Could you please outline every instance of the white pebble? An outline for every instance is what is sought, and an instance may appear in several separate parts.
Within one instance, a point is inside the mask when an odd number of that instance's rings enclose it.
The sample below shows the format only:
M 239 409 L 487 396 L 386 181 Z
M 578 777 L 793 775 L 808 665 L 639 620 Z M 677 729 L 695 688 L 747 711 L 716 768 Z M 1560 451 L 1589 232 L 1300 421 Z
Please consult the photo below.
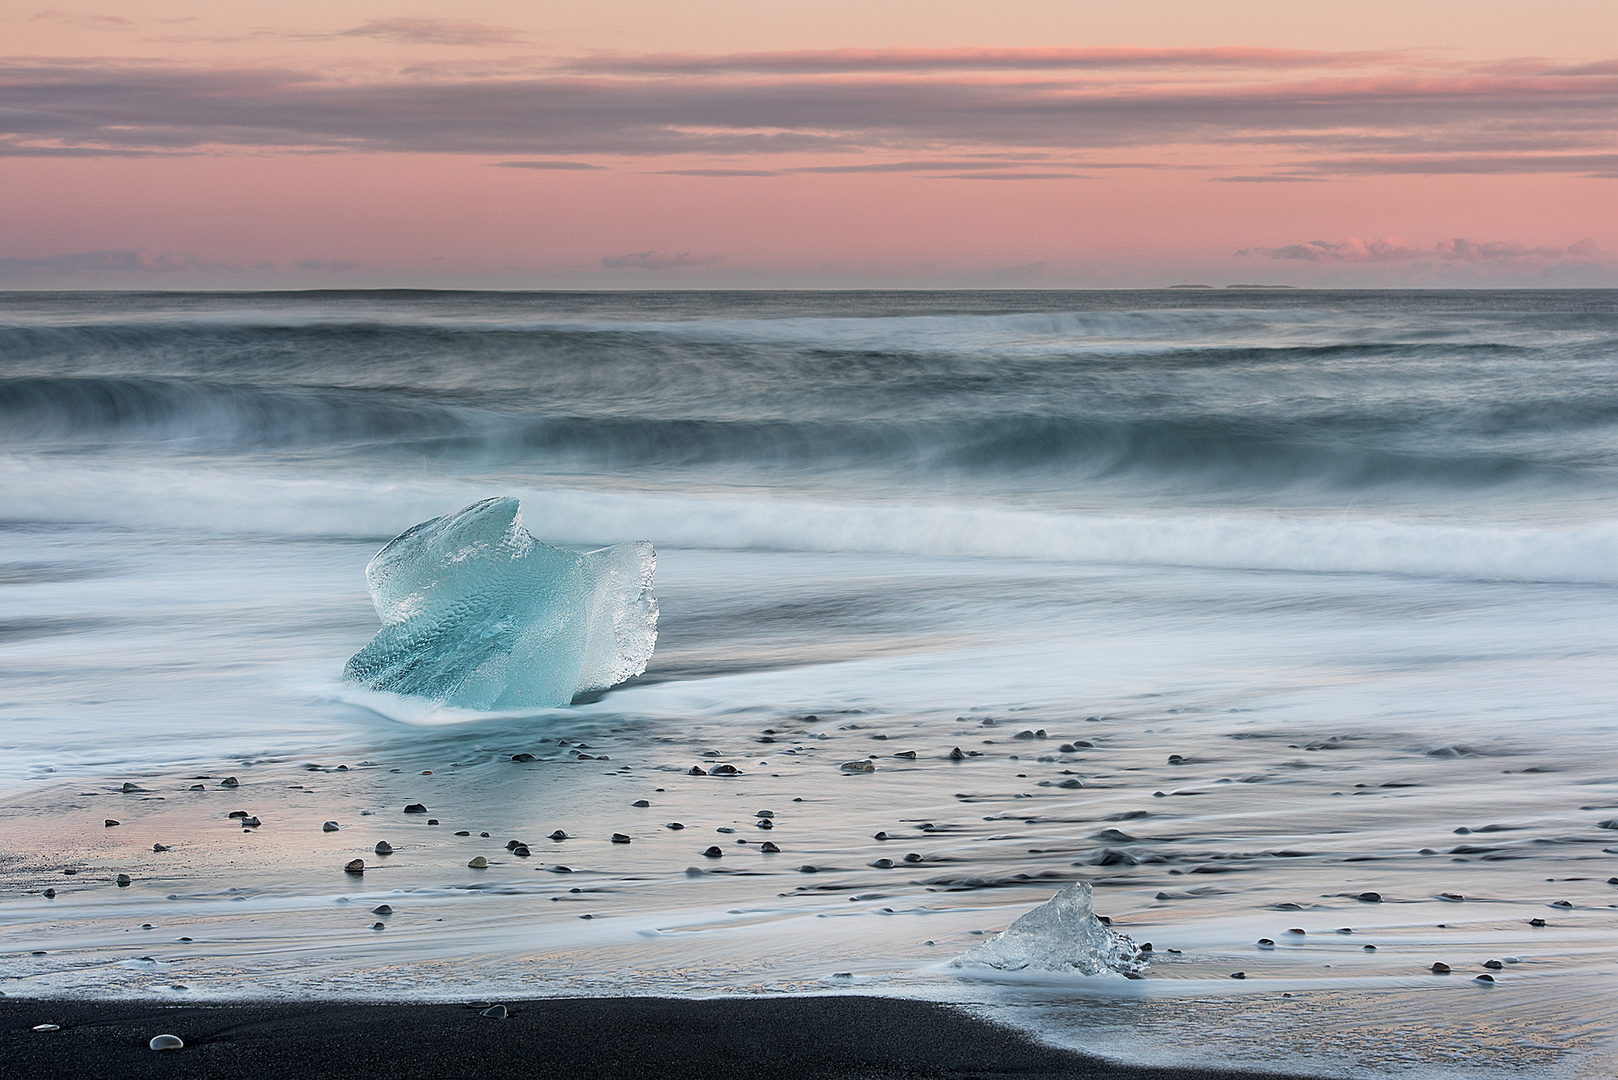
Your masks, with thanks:
M 184 1048 L 184 1043 L 177 1035 L 163 1034 L 152 1038 L 149 1043 L 149 1048 L 154 1051 L 177 1050 Z

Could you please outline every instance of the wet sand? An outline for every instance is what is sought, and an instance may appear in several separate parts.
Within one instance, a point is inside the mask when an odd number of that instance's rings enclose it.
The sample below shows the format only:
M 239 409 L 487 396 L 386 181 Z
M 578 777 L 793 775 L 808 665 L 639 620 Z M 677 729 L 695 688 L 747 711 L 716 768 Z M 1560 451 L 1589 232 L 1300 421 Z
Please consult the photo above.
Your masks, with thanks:
M 1147 1068 L 1117 1064 L 1036 1044 L 1012 1031 L 947 1006 L 921 1001 L 849 996 L 706 1000 L 615 998 L 508 1001 L 506 1019 L 488 1019 L 470 1005 L 373 1004 L 315 1001 L 287 1004 L 168 1006 L 145 1003 L 0 999 L 0 1076 L 34 1078 L 116 1076 L 123 1080 L 240 1077 L 360 1077 L 376 1080 L 530 1077 L 647 1080 L 664 1076 L 703 1080 L 1016 1077 L 1025 1080 L 1215 1080 L 1247 1075 L 1222 1071 Z M 152 1052 L 147 1043 L 158 1034 L 177 1034 L 187 1045 L 178 1051 Z M 58 1024 L 58 1031 L 35 1032 L 34 1024 Z

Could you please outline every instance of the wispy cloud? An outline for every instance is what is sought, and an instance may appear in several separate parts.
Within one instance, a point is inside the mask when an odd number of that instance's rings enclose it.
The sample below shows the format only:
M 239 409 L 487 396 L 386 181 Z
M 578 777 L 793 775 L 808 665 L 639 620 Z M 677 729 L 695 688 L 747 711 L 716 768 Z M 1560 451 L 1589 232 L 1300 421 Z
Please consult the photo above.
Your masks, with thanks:
M 521 44 L 525 39 L 524 35 L 514 28 L 490 25 L 478 22 L 427 18 L 394 17 L 370 20 L 357 26 L 336 32 L 330 36 L 371 38 L 411 44 L 474 46 L 495 46 Z
M 713 265 L 723 260 L 718 254 L 698 254 L 688 251 L 676 253 L 648 250 L 603 257 L 600 262 L 602 267 L 613 270 L 641 270 L 660 271 L 679 270 Z
M 218 70 L 137 63 L 26 61 L 0 62 L 0 156 L 295 150 L 533 156 L 539 163 L 499 162 L 503 168 L 573 168 L 561 159 L 688 156 L 669 173 L 722 177 L 817 169 L 824 172 L 910 172 L 984 179 L 991 173 L 1079 175 L 1099 168 L 1206 167 L 1230 182 L 1288 182 L 1334 176 L 1462 173 L 1618 175 L 1618 62 L 1567 66 L 1539 60 L 1468 68 L 1415 55 L 1218 50 L 890 50 L 700 56 L 590 57 L 519 67 L 416 69 L 386 79 L 283 68 Z M 341 31 L 345 35 L 494 44 L 504 29 L 436 20 L 386 19 Z M 806 166 L 804 154 L 844 156 Z
M 491 163 L 494 167 L 535 170 L 564 171 L 578 171 L 601 170 L 606 167 L 592 163 L 563 160 L 515 160 Z
M 65 253 L 26 258 L 14 257 L 0 258 L 0 276 L 31 276 L 44 273 L 67 277 L 82 272 L 126 272 L 169 273 L 200 268 L 204 265 L 195 255 L 177 252 L 159 252 L 146 249 L 118 249 Z
M 1593 239 L 1586 239 L 1564 248 L 1527 246 L 1511 241 L 1479 241 L 1463 238 L 1443 240 L 1430 247 L 1410 244 L 1399 238 L 1369 238 L 1349 237 L 1340 241 L 1315 240 L 1275 247 L 1253 247 L 1234 252 L 1236 256 L 1324 263 L 1402 263 L 1425 262 L 1465 263 L 1512 263 L 1591 262 L 1598 260 L 1603 254 Z

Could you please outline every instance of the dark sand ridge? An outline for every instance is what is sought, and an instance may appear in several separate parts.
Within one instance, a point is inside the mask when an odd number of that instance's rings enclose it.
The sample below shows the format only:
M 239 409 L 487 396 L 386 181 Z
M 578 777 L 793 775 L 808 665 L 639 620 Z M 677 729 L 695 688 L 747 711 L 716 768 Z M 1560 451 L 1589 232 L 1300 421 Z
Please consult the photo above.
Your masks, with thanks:
M 370 1080 L 495 1080 L 506 1077 L 606 1080 L 676 1077 L 692 1080 L 849 1080 L 1016 1077 L 1025 1080 L 1236 1080 L 1232 1072 L 1127 1066 L 1039 1045 L 1011 1031 L 941 1004 L 908 1000 L 847 996 L 708 1000 L 614 998 L 507 1001 L 508 1017 L 488 1020 L 472 1007 L 452 1005 L 387 1005 L 332 1002 L 174 1006 L 145 1003 L 0 999 L 0 1078 L 62 1078 L 178 1079 L 355 1077 Z M 158 1034 L 177 1034 L 187 1045 L 179 1051 L 151 1051 L 147 1043 Z M 35 1032 L 33 1026 L 59 1024 L 58 1031 Z

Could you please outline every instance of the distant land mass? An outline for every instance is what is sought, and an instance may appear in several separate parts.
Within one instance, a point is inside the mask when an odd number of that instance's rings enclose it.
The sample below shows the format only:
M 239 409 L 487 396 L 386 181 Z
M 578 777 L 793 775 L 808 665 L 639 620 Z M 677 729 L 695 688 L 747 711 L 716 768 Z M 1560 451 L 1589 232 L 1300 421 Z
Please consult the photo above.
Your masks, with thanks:
M 1239 283 L 1226 285 L 1226 289 L 1294 289 L 1298 287 L 1286 284 L 1254 284 Z
M 1211 289 L 1215 286 L 1204 284 L 1178 284 L 1167 287 L 1173 289 Z

